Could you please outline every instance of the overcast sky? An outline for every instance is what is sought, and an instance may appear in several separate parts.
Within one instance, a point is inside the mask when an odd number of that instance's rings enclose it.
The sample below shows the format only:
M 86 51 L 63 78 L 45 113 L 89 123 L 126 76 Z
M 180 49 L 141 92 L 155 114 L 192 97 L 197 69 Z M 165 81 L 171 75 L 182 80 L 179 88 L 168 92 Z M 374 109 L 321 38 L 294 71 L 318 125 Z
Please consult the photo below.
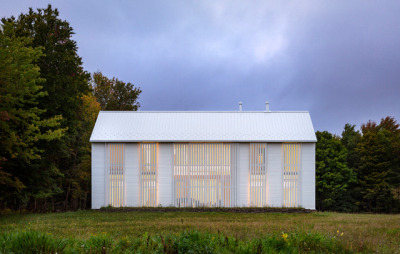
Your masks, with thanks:
M 238 102 L 243 101 L 243 110 L 262 111 L 265 107 L 265 101 L 269 100 L 271 110 L 310 111 L 315 130 L 327 130 L 340 135 L 345 124 L 350 123 L 359 125 L 370 120 L 380 121 L 383 116 L 393 116 L 400 122 L 400 1 L 303 1 L 220 1 L 216 0 L 204 1 L 101 1 L 72 0 L 64 1 L 10 1 L 0 0 L 0 17 L 7 17 L 27 12 L 29 7 L 44 8 L 50 3 L 59 10 L 61 18 L 67 20 L 76 33 L 73 38 L 77 43 L 86 70 L 90 72 L 101 71 L 108 77 L 116 77 L 126 82 L 131 82 L 143 90 L 139 100 L 142 110 L 180 110 L 229 111 L 238 110 Z

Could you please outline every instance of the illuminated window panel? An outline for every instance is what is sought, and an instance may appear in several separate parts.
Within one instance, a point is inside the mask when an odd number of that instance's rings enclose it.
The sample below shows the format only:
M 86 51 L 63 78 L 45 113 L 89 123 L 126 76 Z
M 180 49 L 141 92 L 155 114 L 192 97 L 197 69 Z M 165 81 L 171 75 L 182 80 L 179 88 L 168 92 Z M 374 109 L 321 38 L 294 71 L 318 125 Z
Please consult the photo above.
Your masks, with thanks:
M 267 205 L 266 167 L 266 143 L 250 143 L 250 164 L 249 168 L 250 172 L 250 181 L 249 185 L 250 187 L 249 192 L 250 202 L 250 206 L 255 207 L 263 207 Z
M 286 143 L 282 145 L 283 153 L 284 166 L 283 175 L 283 207 L 297 207 L 299 202 L 299 184 L 298 180 L 300 167 L 300 159 L 301 145 L 296 143 Z
M 107 144 L 107 148 L 108 168 L 107 172 L 108 180 L 108 188 L 107 192 L 108 196 L 108 204 L 114 207 L 119 207 L 124 206 L 125 198 L 125 193 L 124 170 L 124 148 L 123 144 Z
M 140 172 L 140 200 L 141 206 L 151 207 L 155 207 L 158 203 L 157 186 L 157 165 L 158 167 L 157 153 L 158 151 L 156 143 L 141 143 L 140 146 L 141 169 Z
M 236 161 L 237 147 L 235 144 L 223 143 L 178 143 L 173 146 L 174 154 L 174 205 L 180 207 L 232 207 L 236 205 Z

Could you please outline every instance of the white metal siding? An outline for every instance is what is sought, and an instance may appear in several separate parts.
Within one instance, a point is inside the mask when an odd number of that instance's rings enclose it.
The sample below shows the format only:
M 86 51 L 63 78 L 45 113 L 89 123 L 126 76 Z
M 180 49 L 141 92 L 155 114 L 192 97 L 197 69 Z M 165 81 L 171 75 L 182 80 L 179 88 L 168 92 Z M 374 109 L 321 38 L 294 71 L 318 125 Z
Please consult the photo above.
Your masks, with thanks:
M 302 160 L 301 173 L 301 182 L 302 180 L 301 187 L 301 206 L 307 209 L 315 209 L 315 143 L 302 143 L 302 156 L 301 162 Z
M 281 207 L 284 205 L 283 200 L 283 174 L 284 164 L 282 143 L 268 143 L 266 151 L 266 179 L 267 205 L 273 207 Z M 297 198 L 298 205 L 308 209 L 315 209 L 315 143 L 302 143 L 298 179 L 299 194 Z M 250 192 L 250 176 L 251 166 L 250 143 L 231 144 L 236 148 L 235 157 L 236 169 L 235 181 L 232 182 L 232 188 L 236 188 L 235 192 L 236 197 L 231 204 L 237 206 L 251 206 Z M 138 143 L 123 143 L 124 151 L 125 201 L 124 205 L 129 206 L 141 206 L 140 199 L 140 156 Z M 173 143 L 158 143 L 158 175 L 157 179 L 158 203 L 155 205 L 169 206 L 174 205 L 173 192 L 174 194 L 173 181 L 173 159 Z M 107 170 L 106 166 L 109 159 L 106 150 L 107 144 L 103 143 L 92 143 L 92 208 L 97 209 L 103 206 L 107 206 Z
M 165 206 L 173 206 L 173 184 L 172 186 L 173 178 L 173 147 L 172 143 L 159 143 L 159 154 L 158 169 L 159 205 Z
M 283 188 L 282 179 L 282 171 L 283 167 L 282 162 L 282 152 L 281 143 L 268 143 L 267 148 L 267 180 L 268 206 L 275 207 L 282 207 L 282 186 Z
M 139 158 L 139 147 L 138 143 L 125 143 L 125 160 L 126 192 L 126 206 L 131 207 L 139 206 L 140 204 L 139 195 L 140 191 L 139 172 L 139 167 L 140 163 Z
M 105 153 L 105 143 L 92 143 L 92 159 L 91 157 L 92 165 L 91 176 L 92 188 L 91 195 L 92 209 L 98 209 L 105 206 L 105 181 L 104 177 Z
M 237 205 L 240 207 L 248 207 L 249 205 L 249 167 L 250 159 L 249 161 L 250 156 L 249 151 L 249 143 L 241 143 L 239 144 L 238 167 L 238 181 L 237 179 L 238 187 L 238 198 Z

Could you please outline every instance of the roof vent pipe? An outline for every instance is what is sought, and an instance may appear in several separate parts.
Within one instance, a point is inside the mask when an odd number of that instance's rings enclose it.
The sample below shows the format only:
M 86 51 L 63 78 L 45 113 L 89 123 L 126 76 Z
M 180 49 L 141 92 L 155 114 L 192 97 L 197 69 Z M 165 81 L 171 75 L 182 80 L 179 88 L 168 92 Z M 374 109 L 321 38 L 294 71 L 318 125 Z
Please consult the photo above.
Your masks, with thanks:
M 242 111 L 242 102 L 239 102 L 239 111 Z
M 269 102 L 267 101 L 265 102 L 266 106 L 266 112 L 270 112 L 269 106 Z

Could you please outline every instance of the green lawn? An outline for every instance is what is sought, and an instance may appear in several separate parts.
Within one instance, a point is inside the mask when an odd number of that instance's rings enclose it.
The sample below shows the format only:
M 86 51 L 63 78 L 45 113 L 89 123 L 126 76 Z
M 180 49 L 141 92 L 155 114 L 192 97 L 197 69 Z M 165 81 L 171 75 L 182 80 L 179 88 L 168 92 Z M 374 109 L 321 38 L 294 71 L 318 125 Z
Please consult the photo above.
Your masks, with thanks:
M 202 232 L 216 233 L 220 232 L 225 235 L 234 237 L 245 241 L 271 234 L 279 237 L 284 233 L 298 232 L 303 233 L 319 233 L 329 237 L 335 237 L 349 249 L 357 251 L 372 251 L 388 253 L 400 253 L 400 215 L 347 214 L 335 213 L 301 213 L 295 214 L 273 213 L 260 214 L 240 213 L 208 212 L 201 213 L 187 212 L 112 212 L 90 211 L 43 214 L 2 214 L 0 220 L 0 232 L 10 232 L 32 230 L 47 233 L 59 238 L 72 238 L 82 240 L 88 240 L 91 236 L 105 234 L 114 239 L 120 239 L 124 237 L 141 237 L 146 233 L 152 235 L 163 235 L 174 234 L 187 230 L 196 230 Z

